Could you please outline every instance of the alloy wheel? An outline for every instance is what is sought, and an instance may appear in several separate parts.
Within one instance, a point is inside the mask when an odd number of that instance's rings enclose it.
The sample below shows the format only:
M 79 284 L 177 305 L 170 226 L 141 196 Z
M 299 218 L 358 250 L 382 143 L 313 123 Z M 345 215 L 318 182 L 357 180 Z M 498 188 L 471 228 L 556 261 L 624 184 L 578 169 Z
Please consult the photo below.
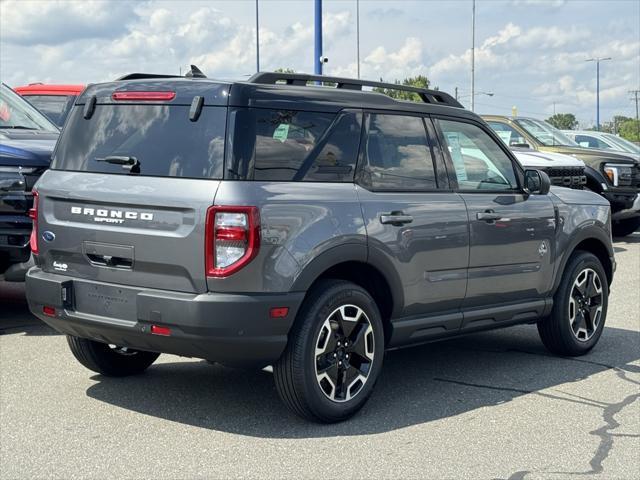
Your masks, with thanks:
M 374 359 L 374 338 L 373 329 L 370 321 L 363 309 L 354 305 L 344 305 L 335 309 L 327 318 L 320 329 L 315 342 L 315 367 L 316 379 L 321 390 L 328 399 L 337 402 L 347 402 L 361 392 L 369 377 Z
M 597 272 L 590 268 L 584 268 L 577 276 L 571 289 L 568 308 L 569 320 L 572 331 L 575 337 L 580 341 L 585 342 L 589 340 L 597 330 L 602 317 L 603 299 L 602 281 Z

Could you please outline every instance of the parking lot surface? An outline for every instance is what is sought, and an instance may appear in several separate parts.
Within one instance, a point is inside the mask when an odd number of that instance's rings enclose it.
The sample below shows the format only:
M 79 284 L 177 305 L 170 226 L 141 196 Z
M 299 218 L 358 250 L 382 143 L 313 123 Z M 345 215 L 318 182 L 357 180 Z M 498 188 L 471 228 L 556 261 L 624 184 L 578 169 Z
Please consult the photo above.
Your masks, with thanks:
M 640 233 L 615 242 L 618 270 L 613 284 L 606 329 L 596 349 L 584 358 L 557 358 L 546 353 L 533 326 L 522 326 L 388 353 L 376 391 L 361 413 L 347 423 L 325 426 L 306 423 L 287 411 L 278 398 L 270 373 L 230 369 L 205 362 L 164 355 L 144 375 L 122 379 L 100 377 L 76 363 L 63 338 L 28 314 L 22 285 L 0 283 L 0 478 L 231 478 L 476 478 L 499 479 L 575 478 L 579 476 L 612 479 L 639 478 L 640 470 Z

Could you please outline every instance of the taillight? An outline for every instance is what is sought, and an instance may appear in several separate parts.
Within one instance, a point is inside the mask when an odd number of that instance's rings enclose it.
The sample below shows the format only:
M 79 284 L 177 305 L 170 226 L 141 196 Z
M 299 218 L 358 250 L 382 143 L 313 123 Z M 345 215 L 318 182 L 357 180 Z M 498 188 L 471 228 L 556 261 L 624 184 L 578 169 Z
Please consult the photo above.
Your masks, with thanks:
M 212 206 L 207 211 L 205 243 L 206 274 L 211 277 L 225 277 L 230 275 L 242 268 L 252 260 L 258 252 L 260 241 L 260 226 L 259 211 L 257 207 L 234 206 Z
M 174 99 L 176 95 L 176 93 L 172 91 L 121 91 L 112 93 L 112 99 L 115 101 L 170 101 Z
M 32 229 L 30 239 L 30 247 L 32 254 L 37 255 L 39 254 L 38 245 L 38 209 L 39 197 L 38 193 L 34 188 L 33 192 L 33 207 L 29 210 L 28 214 L 32 221 Z

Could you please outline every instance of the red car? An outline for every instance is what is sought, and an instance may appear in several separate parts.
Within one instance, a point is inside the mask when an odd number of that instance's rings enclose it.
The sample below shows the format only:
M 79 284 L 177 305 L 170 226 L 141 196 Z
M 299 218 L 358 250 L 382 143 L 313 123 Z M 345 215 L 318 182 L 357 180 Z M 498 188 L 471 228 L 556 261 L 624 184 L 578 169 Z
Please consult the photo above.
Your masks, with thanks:
M 39 83 L 33 83 L 26 86 L 14 88 L 17 93 L 24 97 L 33 105 L 44 114 L 53 122 L 59 126 L 62 127 L 67 116 L 77 96 L 81 94 L 86 85 L 55 85 Z

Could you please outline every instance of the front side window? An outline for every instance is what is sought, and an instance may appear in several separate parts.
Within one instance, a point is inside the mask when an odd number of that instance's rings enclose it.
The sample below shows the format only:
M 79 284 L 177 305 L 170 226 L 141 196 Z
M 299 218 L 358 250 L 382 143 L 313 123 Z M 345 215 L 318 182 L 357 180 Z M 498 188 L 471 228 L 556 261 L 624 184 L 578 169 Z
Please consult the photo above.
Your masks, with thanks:
M 529 145 L 525 137 L 513 127 L 505 123 L 492 121 L 487 122 L 492 129 L 500 138 L 506 145 L 511 146 L 522 146 Z
M 366 162 L 363 168 L 363 175 L 362 182 L 365 187 L 375 190 L 394 191 L 425 191 L 437 189 L 433 159 L 427 137 L 423 119 L 419 117 L 382 114 L 371 114 L 368 118 L 368 131 L 366 141 Z
M 39 130 L 55 133 L 58 133 L 58 129 L 52 122 L 33 107 L 30 103 L 2 83 L 0 90 L 0 129 Z
M 575 135 L 574 139 L 580 146 L 590 148 L 611 149 L 611 146 L 595 137 L 586 135 Z
M 512 161 L 497 143 L 484 131 L 480 127 L 468 123 L 446 120 L 438 120 L 446 145 L 448 152 L 454 167 L 459 189 L 464 190 L 516 190 L 518 186 Z
M 245 108 L 239 108 L 231 112 L 226 178 L 242 180 L 271 181 L 294 181 L 347 182 L 353 180 L 361 132 L 361 113 L 345 112 L 339 114 L 329 113 Z

